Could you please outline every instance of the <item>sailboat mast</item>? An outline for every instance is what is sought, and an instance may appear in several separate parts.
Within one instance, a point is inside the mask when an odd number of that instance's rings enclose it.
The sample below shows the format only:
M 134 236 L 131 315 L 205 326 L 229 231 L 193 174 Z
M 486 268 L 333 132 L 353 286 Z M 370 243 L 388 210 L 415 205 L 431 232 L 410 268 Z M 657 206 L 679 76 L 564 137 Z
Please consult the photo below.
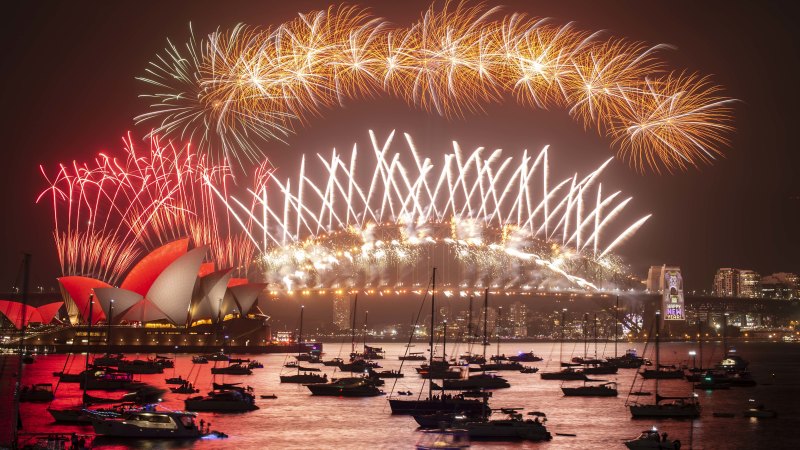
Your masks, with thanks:
M 619 297 L 617 294 L 616 298 L 615 315 L 614 339 L 614 357 L 617 358 L 618 354 L 617 346 L 618 342 L 618 337 L 619 319 L 618 314 L 619 316 Z
M 111 354 L 112 339 L 111 335 L 112 329 L 111 325 L 113 317 L 113 309 L 114 299 L 110 299 L 109 304 L 109 313 L 108 322 L 107 327 L 108 325 L 107 338 L 107 353 Z
M 502 307 L 498 307 L 498 313 L 496 321 L 495 328 L 497 335 L 497 355 L 499 358 L 500 354 L 500 343 L 501 339 L 500 326 L 502 314 Z
M 598 314 L 594 313 L 593 334 L 594 332 L 594 359 L 597 360 L 597 346 L 598 342 L 597 337 L 597 315 Z
M 429 343 L 430 359 L 429 363 L 430 367 L 429 370 L 433 372 L 434 362 L 434 341 L 435 319 L 435 291 L 436 269 L 434 266 L 432 276 L 431 305 L 431 320 L 429 334 Z M 433 398 L 432 392 L 433 390 L 433 378 L 428 382 L 429 388 L 429 400 Z
M 567 309 L 565 307 L 562 311 L 561 330 L 560 354 L 560 362 L 564 361 L 563 360 L 563 350 L 565 335 L 565 318 Z
M 486 347 L 488 344 L 487 326 L 488 308 L 488 302 L 489 288 L 486 288 L 485 291 L 484 303 L 483 322 L 483 343 L 482 341 L 483 355 L 484 363 L 486 363 L 485 358 L 486 360 Z
M 473 300 L 473 296 L 470 296 L 469 299 L 468 322 L 467 326 L 468 326 L 467 342 L 471 345 L 472 343 L 472 312 Z M 470 348 L 470 353 L 471 351 L 471 346 Z
M 583 328 L 584 350 L 584 364 L 586 364 L 586 360 L 588 359 L 588 313 L 585 313 L 583 317 Z
M 352 315 L 351 330 L 351 358 L 355 352 L 355 344 L 356 322 L 357 304 L 357 300 L 358 294 L 356 293 L 354 298 L 354 302 Z
M 301 305 L 300 318 L 300 322 L 298 340 L 298 355 L 299 357 L 302 353 L 302 335 L 303 331 L 304 309 L 304 305 Z
M 82 403 L 85 402 L 86 394 L 87 387 L 89 378 L 88 374 L 89 366 L 89 361 L 91 346 L 91 337 L 92 319 L 93 305 L 94 301 L 93 299 L 94 295 L 92 292 L 89 296 L 89 304 L 87 334 L 87 348 L 85 362 L 85 369 L 82 380 L 83 382 L 83 390 Z
M 368 311 L 365 311 L 365 319 L 363 329 L 363 352 L 366 356 L 367 349 L 366 351 L 367 346 L 366 344 L 367 340 L 368 320 Z
M 443 320 L 443 354 L 442 358 L 444 363 L 447 364 L 446 351 L 447 327 L 447 319 L 446 316 Z M 440 397 L 441 395 L 441 402 L 444 403 L 445 401 L 445 384 L 443 379 L 442 381 L 441 392 Z M 432 378 L 431 383 L 432 385 Z
M 655 330 L 656 358 L 656 364 L 655 368 L 656 372 L 655 382 L 656 398 L 656 404 L 658 404 L 659 386 L 659 382 L 660 374 L 658 373 L 660 370 L 660 321 L 661 317 L 660 310 L 657 310 L 656 313 Z

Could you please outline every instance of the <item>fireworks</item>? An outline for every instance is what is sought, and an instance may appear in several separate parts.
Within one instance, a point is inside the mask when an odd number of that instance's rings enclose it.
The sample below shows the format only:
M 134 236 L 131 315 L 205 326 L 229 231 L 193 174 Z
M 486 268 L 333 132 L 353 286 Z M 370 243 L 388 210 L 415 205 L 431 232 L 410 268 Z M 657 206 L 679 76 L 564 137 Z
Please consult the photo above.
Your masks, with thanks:
M 563 107 L 584 126 L 611 137 L 620 154 L 638 169 L 678 170 L 713 161 L 726 143 L 731 128 L 731 100 L 719 95 L 720 89 L 701 76 L 670 73 L 657 55 L 662 46 L 650 47 L 618 38 L 603 38 L 568 25 L 560 26 L 520 14 L 499 17 L 496 8 L 445 4 L 441 11 L 431 7 L 409 28 L 393 27 L 359 7 L 347 6 L 312 12 L 275 27 L 264 28 L 239 26 L 228 32 L 215 32 L 199 42 L 193 37 L 183 50 L 171 44 L 140 79 L 153 89 L 143 96 L 152 100 L 149 111 L 136 119 L 156 124 L 152 133 L 195 140 L 200 152 L 216 160 L 260 161 L 263 154 L 258 145 L 265 140 L 282 140 L 309 117 L 352 99 L 384 94 L 396 96 L 421 109 L 445 116 L 464 116 L 511 95 L 524 105 L 537 108 Z
M 534 155 L 525 151 L 520 158 L 504 157 L 500 149 L 489 152 L 482 148 L 466 154 L 455 141 L 452 152 L 435 161 L 421 155 L 409 134 L 404 135 L 408 150 L 405 154 L 391 152 L 394 131 L 383 143 L 370 131 L 372 150 L 360 156 L 356 145 L 348 156 L 334 151 L 328 156 L 316 155 L 315 162 L 302 157 L 298 175 L 281 180 L 271 173 L 262 176 L 246 202 L 216 192 L 238 222 L 252 225 L 246 235 L 258 250 L 267 282 L 285 288 L 352 288 L 414 286 L 428 279 L 430 266 L 439 266 L 444 285 L 470 287 L 574 288 L 593 289 L 609 286 L 626 274 L 612 250 L 637 231 L 650 216 L 644 216 L 614 235 L 614 222 L 632 199 L 604 191 L 599 178 L 610 159 L 585 176 L 575 175 L 558 182 L 551 182 L 548 148 Z
M 180 238 L 191 237 L 196 245 L 206 244 L 210 246 L 214 261 L 227 267 L 248 269 L 254 248 L 248 240 L 242 238 L 238 225 L 232 224 L 226 207 L 216 204 L 216 195 L 212 189 L 226 192 L 231 173 L 227 166 L 209 164 L 204 156 L 195 155 L 190 146 L 180 149 L 171 144 L 162 145 L 157 137 L 151 138 L 149 152 L 137 152 L 129 135 L 124 141 L 125 155 L 121 160 L 101 153 L 92 163 L 61 165 L 54 175 L 49 176 L 44 168 L 39 167 L 49 186 L 38 198 L 37 203 L 48 197 L 52 203 L 54 222 L 54 238 L 63 274 L 88 276 L 114 284 L 131 266 L 143 252 Z

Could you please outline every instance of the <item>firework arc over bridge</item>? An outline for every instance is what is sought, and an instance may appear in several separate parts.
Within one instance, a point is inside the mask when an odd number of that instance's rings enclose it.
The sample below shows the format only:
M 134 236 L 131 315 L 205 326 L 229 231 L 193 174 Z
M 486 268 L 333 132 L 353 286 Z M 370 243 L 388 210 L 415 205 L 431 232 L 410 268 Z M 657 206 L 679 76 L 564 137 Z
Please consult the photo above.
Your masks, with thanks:
M 395 131 L 382 140 L 370 131 L 371 149 L 360 155 L 356 144 L 348 155 L 335 150 L 328 156 L 302 157 L 298 173 L 285 179 L 270 171 L 243 200 L 216 192 L 237 222 L 243 224 L 260 260 L 261 271 L 271 286 L 286 289 L 369 288 L 413 288 L 426 281 L 433 265 L 440 267 L 442 286 L 529 289 L 567 289 L 592 290 L 619 286 L 627 273 L 612 251 L 641 227 L 650 216 L 645 216 L 622 228 L 616 223 L 632 198 L 602 187 L 601 176 L 611 158 L 586 175 L 553 180 L 550 173 L 549 150 L 547 146 L 538 153 L 523 152 L 516 157 L 504 156 L 502 150 L 487 151 L 483 147 L 467 153 L 455 141 L 451 152 L 433 160 L 419 152 L 410 134 L 404 134 L 406 152 L 392 151 Z
M 204 39 L 191 39 L 185 46 L 172 44 L 150 64 L 140 80 L 146 82 L 149 110 L 136 119 L 152 126 L 152 134 L 194 141 L 200 151 L 216 161 L 261 162 L 264 156 L 260 146 L 266 141 L 283 139 L 312 117 L 350 100 L 389 95 L 404 99 L 408 104 L 447 117 L 459 117 L 482 111 L 485 105 L 511 97 L 530 108 L 563 109 L 586 128 L 610 138 L 619 155 L 638 170 L 675 171 L 709 163 L 721 155 L 732 129 L 732 102 L 706 76 L 671 70 L 658 54 L 665 46 L 653 46 L 579 30 L 571 24 L 559 25 L 518 13 L 500 16 L 497 8 L 446 3 L 440 8 L 431 7 L 410 27 L 397 27 L 357 6 L 334 6 L 322 11 L 311 12 L 274 27 L 238 26 L 231 30 L 214 32 Z

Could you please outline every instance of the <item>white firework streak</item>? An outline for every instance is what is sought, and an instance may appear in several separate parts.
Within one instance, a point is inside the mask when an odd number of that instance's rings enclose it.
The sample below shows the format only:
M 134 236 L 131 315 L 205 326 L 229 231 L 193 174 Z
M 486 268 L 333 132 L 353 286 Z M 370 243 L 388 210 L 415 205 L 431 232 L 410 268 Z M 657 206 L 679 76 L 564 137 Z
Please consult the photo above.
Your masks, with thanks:
M 466 155 L 455 141 L 452 152 L 442 155 L 442 166 L 437 166 L 430 158 L 421 156 L 411 136 L 404 133 L 408 153 L 392 152 L 393 130 L 382 143 L 370 129 L 369 134 L 373 158 L 368 164 L 369 152 L 360 154 L 355 144 L 349 156 L 334 150 L 328 156 L 317 154 L 317 166 L 303 156 L 297 177 L 280 180 L 272 172 L 266 182 L 249 193 L 253 199 L 244 202 L 214 190 L 239 224 L 252 223 L 252 227 L 242 227 L 261 252 L 261 260 L 273 272 L 274 281 L 286 289 L 354 286 L 357 275 L 348 272 L 363 270 L 372 271 L 362 280 L 371 286 L 388 282 L 386 271 L 403 271 L 399 266 L 419 256 L 430 245 L 443 244 L 462 257 L 502 272 L 509 263 L 530 275 L 532 268 L 544 269 L 566 281 L 566 287 L 590 290 L 599 289 L 596 283 L 566 269 L 576 257 L 606 268 L 617 265 L 610 252 L 631 236 L 651 217 L 647 215 L 626 226 L 621 234 L 606 236 L 632 198 L 621 198 L 619 190 L 604 196 L 600 178 L 611 158 L 583 177 L 575 174 L 559 182 L 552 183 L 547 145 L 535 157 L 524 150 L 521 159 L 502 157 L 502 150 L 487 152 L 481 147 Z M 504 285 L 484 273 L 477 284 Z M 385 238 L 385 230 L 393 230 L 391 238 Z M 399 274 L 393 283 L 401 284 Z

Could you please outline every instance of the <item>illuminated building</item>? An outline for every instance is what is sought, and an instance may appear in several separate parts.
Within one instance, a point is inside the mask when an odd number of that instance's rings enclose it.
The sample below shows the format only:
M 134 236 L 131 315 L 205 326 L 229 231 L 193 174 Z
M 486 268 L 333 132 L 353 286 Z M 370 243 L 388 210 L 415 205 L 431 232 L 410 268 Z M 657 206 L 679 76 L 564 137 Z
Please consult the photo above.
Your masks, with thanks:
M 340 330 L 349 330 L 351 325 L 350 308 L 350 303 L 349 298 L 341 296 L 336 296 L 333 300 L 333 324 Z
M 717 271 L 714 279 L 713 290 L 714 295 L 720 297 L 735 297 L 756 298 L 760 296 L 760 282 L 761 278 L 759 274 L 753 270 L 730 268 L 722 268 Z
M 800 281 L 798 275 L 791 273 L 780 272 L 761 278 L 760 286 L 761 296 L 765 298 L 780 299 L 800 298 Z
M 516 338 L 524 338 L 528 336 L 528 308 L 524 303 L 517 301 L 509 307 L 509 321 L 511 329 L 511 335 Z
M 728 268 L 722 268 L 717 270 L 717 272 L 714 278 L 713 287 L 713 295 L 720 297 L 734 297 L 738 296 L 739 288 L 739 282 L 738 269 Z
M 738 297 L 756 298 L 760 296 L 760 283 L 761 277 L 757 272 L 750 270 L 739 270 L 739 288 Z

